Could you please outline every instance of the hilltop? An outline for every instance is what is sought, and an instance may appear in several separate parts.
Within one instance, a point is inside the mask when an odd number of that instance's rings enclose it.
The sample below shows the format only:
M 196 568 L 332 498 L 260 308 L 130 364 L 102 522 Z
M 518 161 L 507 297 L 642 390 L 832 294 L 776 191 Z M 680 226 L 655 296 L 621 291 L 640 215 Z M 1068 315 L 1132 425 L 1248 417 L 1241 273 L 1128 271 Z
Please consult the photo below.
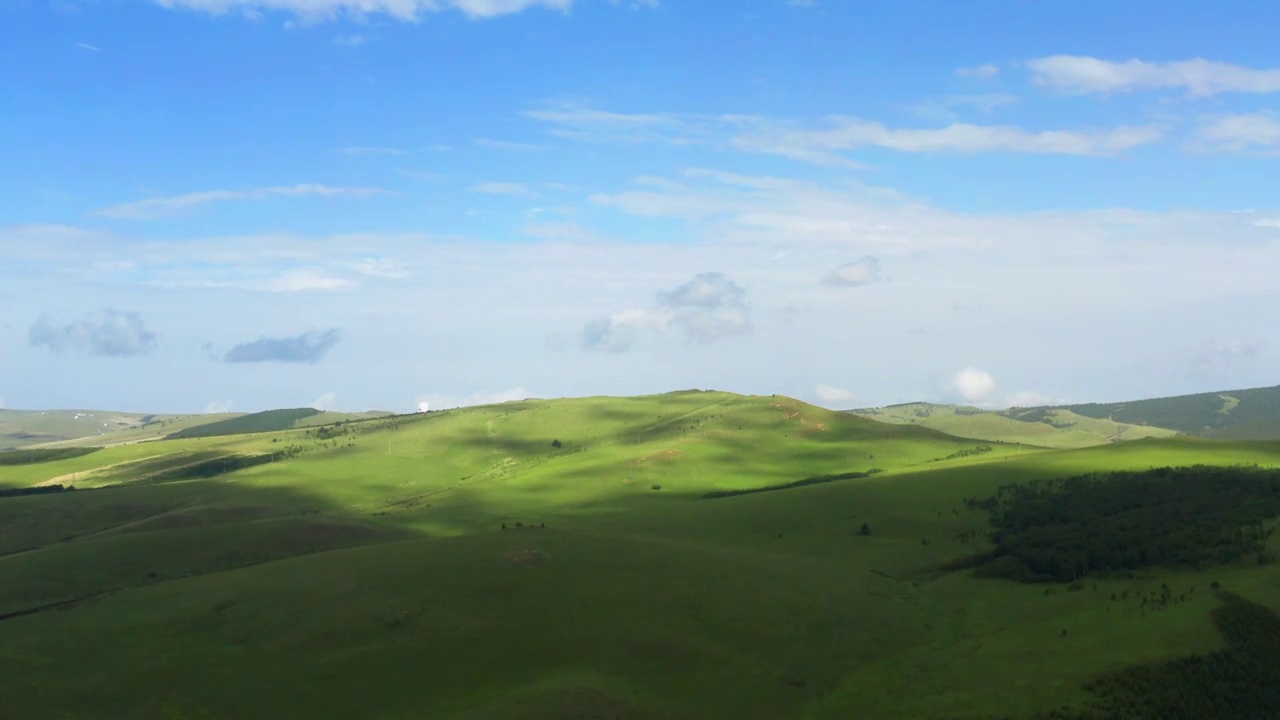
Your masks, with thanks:
M 913 403 L 849 411 L 856 415 L 888 423 L 916 425 L 936 429 L 956 436 L 994 441 L 1017 442 L 1052 448 L 1077 448 L 1151 437 L 1186 435 L 1209 438 L 1247 440 L 1280 440 L 1280 386 L 1274 387 L 1208 393 L 1114 403 L 1099 403 L 988 410 L 967 406 L 925 403 Z
M 292 410 L 274 410 L 256 413 L 213 413 L 174 415 L 85 410 L 0 410 L 0 451 L 29 447 L 73 447 L 102 446 L 178 437 L 192 437 L 270 431 L 325 424 L 345 420 L 387 416 L 386 412 L 348 413 L 324 412 L 310 408 Z
M 451 720 L 562 718 L 924 718 L 1018 716 L 1086 701 L 1082 684 L 1100 672 L 1220 648 L 1211 581 L 1260 603 L 1280 602 L 1275 566 L 1232 558 L 1193 570 L 1144 570 L 1129 577 L 1098 577 L 1069 591 L 940 570 L 946 563 L 983 551 L 984 499 L 1006 486 L 1083 473 L 1194 464 L 1280 466 L 1280 445 L 1168 437 L 1066 451 L 962 439 L 920 426 L 881 423 L 782 397 L 694 391 L 641 397 L 536 400 L 235 435 L 178 438 L 80 451 L 27 450 L 0 472 L 0 672 L 22 692 L 5 699 L 16 716 L 81 718 L 436 717 Z

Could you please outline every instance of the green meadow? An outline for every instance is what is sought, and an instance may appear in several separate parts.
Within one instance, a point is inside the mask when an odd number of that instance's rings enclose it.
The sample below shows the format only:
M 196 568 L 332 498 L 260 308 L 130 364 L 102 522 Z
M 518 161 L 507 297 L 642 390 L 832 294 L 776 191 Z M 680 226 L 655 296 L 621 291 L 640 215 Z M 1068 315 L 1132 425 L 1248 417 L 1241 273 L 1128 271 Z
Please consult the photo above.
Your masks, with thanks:
M 1011 484 L 1091 473 L 1191 465 L 1280 467 L 1280 442 L 1160 437 L 1053 450 L 1023 434 L 989 441 L 961 438 L 913 423 L 883 423 L 781 397 L 688 391 L 648 397 L 529 401 L 406 416 L 373 417 L 273 431 L 116 444 L 79 456 L 0 466 L 0 489 L 47 488 L 50 492 L 0 497 L 0 676 L 5 677 L 4 715 L 19 718 L 253 718 L 504 719 L 1029 718 L 1054 708 L 1086 706 L 1088 680 L 1125 667 L 1224 648 L 1211 614 L 1220 602 L 1211 583 L 1273 608 L 1280 607 L 1280 566 L 1247 558 L 1201 567 L 1088 577 L 1072 589 L 941 570 L 943 564 L 984 549 L 988 517 L 967 503 Z M 1155 606 L 1143 599 L 1166 587 L 1180 600 Z

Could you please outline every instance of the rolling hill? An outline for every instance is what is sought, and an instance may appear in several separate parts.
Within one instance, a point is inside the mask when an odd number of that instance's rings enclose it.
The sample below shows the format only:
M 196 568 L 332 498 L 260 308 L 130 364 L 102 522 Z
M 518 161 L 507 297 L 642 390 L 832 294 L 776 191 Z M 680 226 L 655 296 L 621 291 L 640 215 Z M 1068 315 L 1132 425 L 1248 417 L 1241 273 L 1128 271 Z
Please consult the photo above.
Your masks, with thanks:
M 283 430 L 117 445 L 86 454 L 30 455 L 23 464 L 0 465 L 0 488 L 49 487 L 45 493 L 0 498 L 0 673 L 14 687 L 5 708 L 19 718 L 436 718 L 463 720 L 558 718 L 924 718 L 1033 717 L 1036 712 L 1088 702 L 1081 685 L 1101 672 L 1221 648 L 1211 581 L 1272 607 L 1280 604 L 1279 566 L 1240 561 L 1093 579 L 1070 591 L 939 570 L 982 546 L 972 538 L 988 521 L 970 502 L 1009 485 L 1083 473 L 1194 464 L 1280 466 L 1280 443 L 1153 438 L 1076 450 L 1053 450 L 962 439 L 910 424 L 884 424 L 781 397 L 694 391 L 643 397 L 530 401 Z M 1186 600 L 1149 608 L 1147 597 L 1174 588 Z
M 1209 393 L 1106 404 L 1087 404 L 1035 407 L 992 411 L 966 406 L 925 403 L 914 403 L 849 411 L 857 415 L 883 422 L 928 427 L 961 437 L 1003 442 L 1015 442 L 1054 448 L 1076 448 L 1151 437 L 1166 437 L 1180 434 L 1219 439 L 1259 440 L 1280 440 L 1280 386 L 1274 387 Z
M 168 415 L 82 410 L 0 410 L 0 451 L 31 447 L 81 447 L 104 446 L 165 439 L 274 431 L 386 416 L 390 413 L 376 411 L 361 413 L 324 412 L 310 408 L 286 410 L 274 410 L 257 413 L 219 413 Z

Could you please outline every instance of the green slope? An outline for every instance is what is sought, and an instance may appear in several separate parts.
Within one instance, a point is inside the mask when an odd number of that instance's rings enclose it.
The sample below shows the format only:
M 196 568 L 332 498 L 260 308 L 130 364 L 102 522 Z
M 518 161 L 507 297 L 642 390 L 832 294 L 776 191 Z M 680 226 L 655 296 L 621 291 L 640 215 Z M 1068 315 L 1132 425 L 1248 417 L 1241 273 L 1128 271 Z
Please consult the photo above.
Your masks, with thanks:
M 972 455 L 980 443 L 909 425 L 887 425 L 781 398 L 681 392 L 662 396 L 524 402 L 315 428 L 109 447 L 89 455 L 0 467 L 0 487 L 29 486 L 75 475 L 84 489 L 47 496 L 0 498 L 0 619 L 0 677 L 27 691 L 6 696 L 6 709 L 17 717 L 102 718 L 628 718 L 952 718 L 1028 712 L 1080 700 L 1079 682 L 1100 670 L 1218 646 L 1207 594 L 1158 614 L 1104 599 L 1112 593 L 1219 581 L 1262 602 L 1280 605 L 1280 574 L 1272 567 L 1232 567 L 1101 582 L 1080 592 L 1046 595 L 1042 588 L 935 572 L 940 563 L 973 550 L 957 537 L 984 525 L 963 503 L 1007 483 L 1090 471 L 1192 463 L 1280 465 L 1280 444 L 1159 439 L 1062 452 L 1003 445 Z M 168 481 L 162 476 L 213 458 L 266 456 L 276 461 L 213 477 Z M 702 495 L 880 468 L 868 477 L 706 500 Z
M 1011 442 L 1059 449 L 1080 448 L 1148 437 L 1166 437 L 1178 435 L 1174 430 L 1085 416 L 1064 408 L 1017 409 L 1008 411 L 987 411 L 965 406 L 913 403 L 879 408 L 852 411 L 857 415 L 882 422 L 914 425 L 935 429 L 955 436 L 999 442 Z
M 1165 437 L 1180 434 L 1222 439 L 1267 440 L 1280 439 L 1280 386 L 1104 404 L 1100 403 L 1022 408 L 997 411 L 988 411 L 966 406 L 925 403 L 914 403 L 850 411 L 860 416 L 888 423 L 920 425 L 961 437 L 1006 442 L 1015 442 L 1053 448 L 1077 448 L 1148 437 Z
M 1106 404 L 1089 404 L 1065 406 L 1073 412 L 1090 418 L 1106 418 L 1119 422 L 1149 425 L 1169 428 L 1179 432 L 1198 436 L 1231 439 L 1280 439 L 1280 386 L 1198 394 L 1185 396 Z

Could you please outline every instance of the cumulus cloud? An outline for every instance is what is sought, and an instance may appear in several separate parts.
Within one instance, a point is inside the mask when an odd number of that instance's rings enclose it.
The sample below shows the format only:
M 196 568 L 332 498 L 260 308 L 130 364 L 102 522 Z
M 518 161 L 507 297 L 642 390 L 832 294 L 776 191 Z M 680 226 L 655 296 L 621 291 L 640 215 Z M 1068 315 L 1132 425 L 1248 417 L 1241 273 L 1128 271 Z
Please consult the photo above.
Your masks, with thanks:
M 876 282 L 881 279 L 880 263 L 876 258 L 868 256 L 859 260 L 843 264 L 833 270 L 824 278 L 823 283 L 829 286 L 855 288 Z
M 498 391 L 480 391 L 464 396 L 436 393 L 429 393 L 421 395 L 415 400 L 415 406 L 421 410 L 428 407 L 432 410 L 442 410 L 463 407 L 497 404 L 507 402 L 524 400 L 533 397 L 529 391 L 521 385 L 510 389 Z
M 139 356 L 151 352 L 157 345 L 156 334 L 148 330 L 140 314 L 135 312 L 124 312 L 113 309 L 105 309 L 76 320 L 64 322 L 56 320 L 50 316 L 44 316 L 31 326 L 28 333 L 29 344 L 33 347 L 45 347 L 56 353 L 74 352 L 85 355 L 124 358 Z
M 1196 134 L 1200 149 L 1215 151 L 1239 152 L 1253 150 L 1269 153 L 1280 153 L 1280 115 L 1272 112 L 1260 112 L 1220 116 L 1199 129 Z
M 856 394 L 848 389 L 841 387 L 823 384 L 818 384 L 814 390 L 814 394 L 823 404 L 830 406 L 839 406 L 846 407 L 857 400 Z
M 969 367 L 957 372 L 952 381 L 952 387 L 966 402 L 981 402 L 987 399 L 995 392 L 997 385 L 993 376 L 989 373 L 973 367 Z
M 568 10 L 575 0 L 154 0 L 160 7 L 187 9 L 220 15 L 237 9 L 252 17 L 268 11 L 288 13 L 305 22 L 325 22 L 344 17 L 361 18 L 370 15 L 384 15 L 400 21 L 413 22 L 430 13 L 446 10 L 458 10 L 470 18 L 482 19 L 520 12 L 533 7 Z
M 642 333 L 649 332 L 661 334 L 673 329 L 681 329 L 689 342 L 708 343 L 720 339 L 751 332 L 750 307 L 744 290 L 724 274 L 717 272 L 704 272 L 672 290 L 658 293 L 655 307 L 620 311 L 588 322 L 584 327 L 581 338 L 584 349 L 608 352 L 621 352 L 630 348 Z
M 1067 93 L 1079 94 L 1168 89 L 1182 89 L 1196 96 L 1210 96 L 1225 93 L 1247 93 L 1264 94 L 1280 92 L 1280 69 L 1256 69 L 1199 58 L 1169 62 L 1147 62 L 1137 59 L 1115 62 L 1087 56 L 1056 55 L 1031 60 L 1026 63 L 1037 84 Z
M 271 362 L 316 364 L 322 360 L 341 338 L 341 329 L 333 328 L 322 333 L 310 332 L 293 337 L 262 337 L 256 340 L 236 345 L 226 352 L 222 358 L 223 362 L 231 364 Z
M 297 184 L 299 185 L 256 188 L 244 190 L 228 190 L 222 189 L 189 193 L 177 196 L 150 198 L 144 200 L 101 208 L 94 213 L 98 216 L 113 219 L 151 220 L 170 216 L 206 204 L 236 200 L 256 200 L 274 197 L 366 197 L 389 192 L 381 188 L 363 187 L 332 187 L 319 184 Z

